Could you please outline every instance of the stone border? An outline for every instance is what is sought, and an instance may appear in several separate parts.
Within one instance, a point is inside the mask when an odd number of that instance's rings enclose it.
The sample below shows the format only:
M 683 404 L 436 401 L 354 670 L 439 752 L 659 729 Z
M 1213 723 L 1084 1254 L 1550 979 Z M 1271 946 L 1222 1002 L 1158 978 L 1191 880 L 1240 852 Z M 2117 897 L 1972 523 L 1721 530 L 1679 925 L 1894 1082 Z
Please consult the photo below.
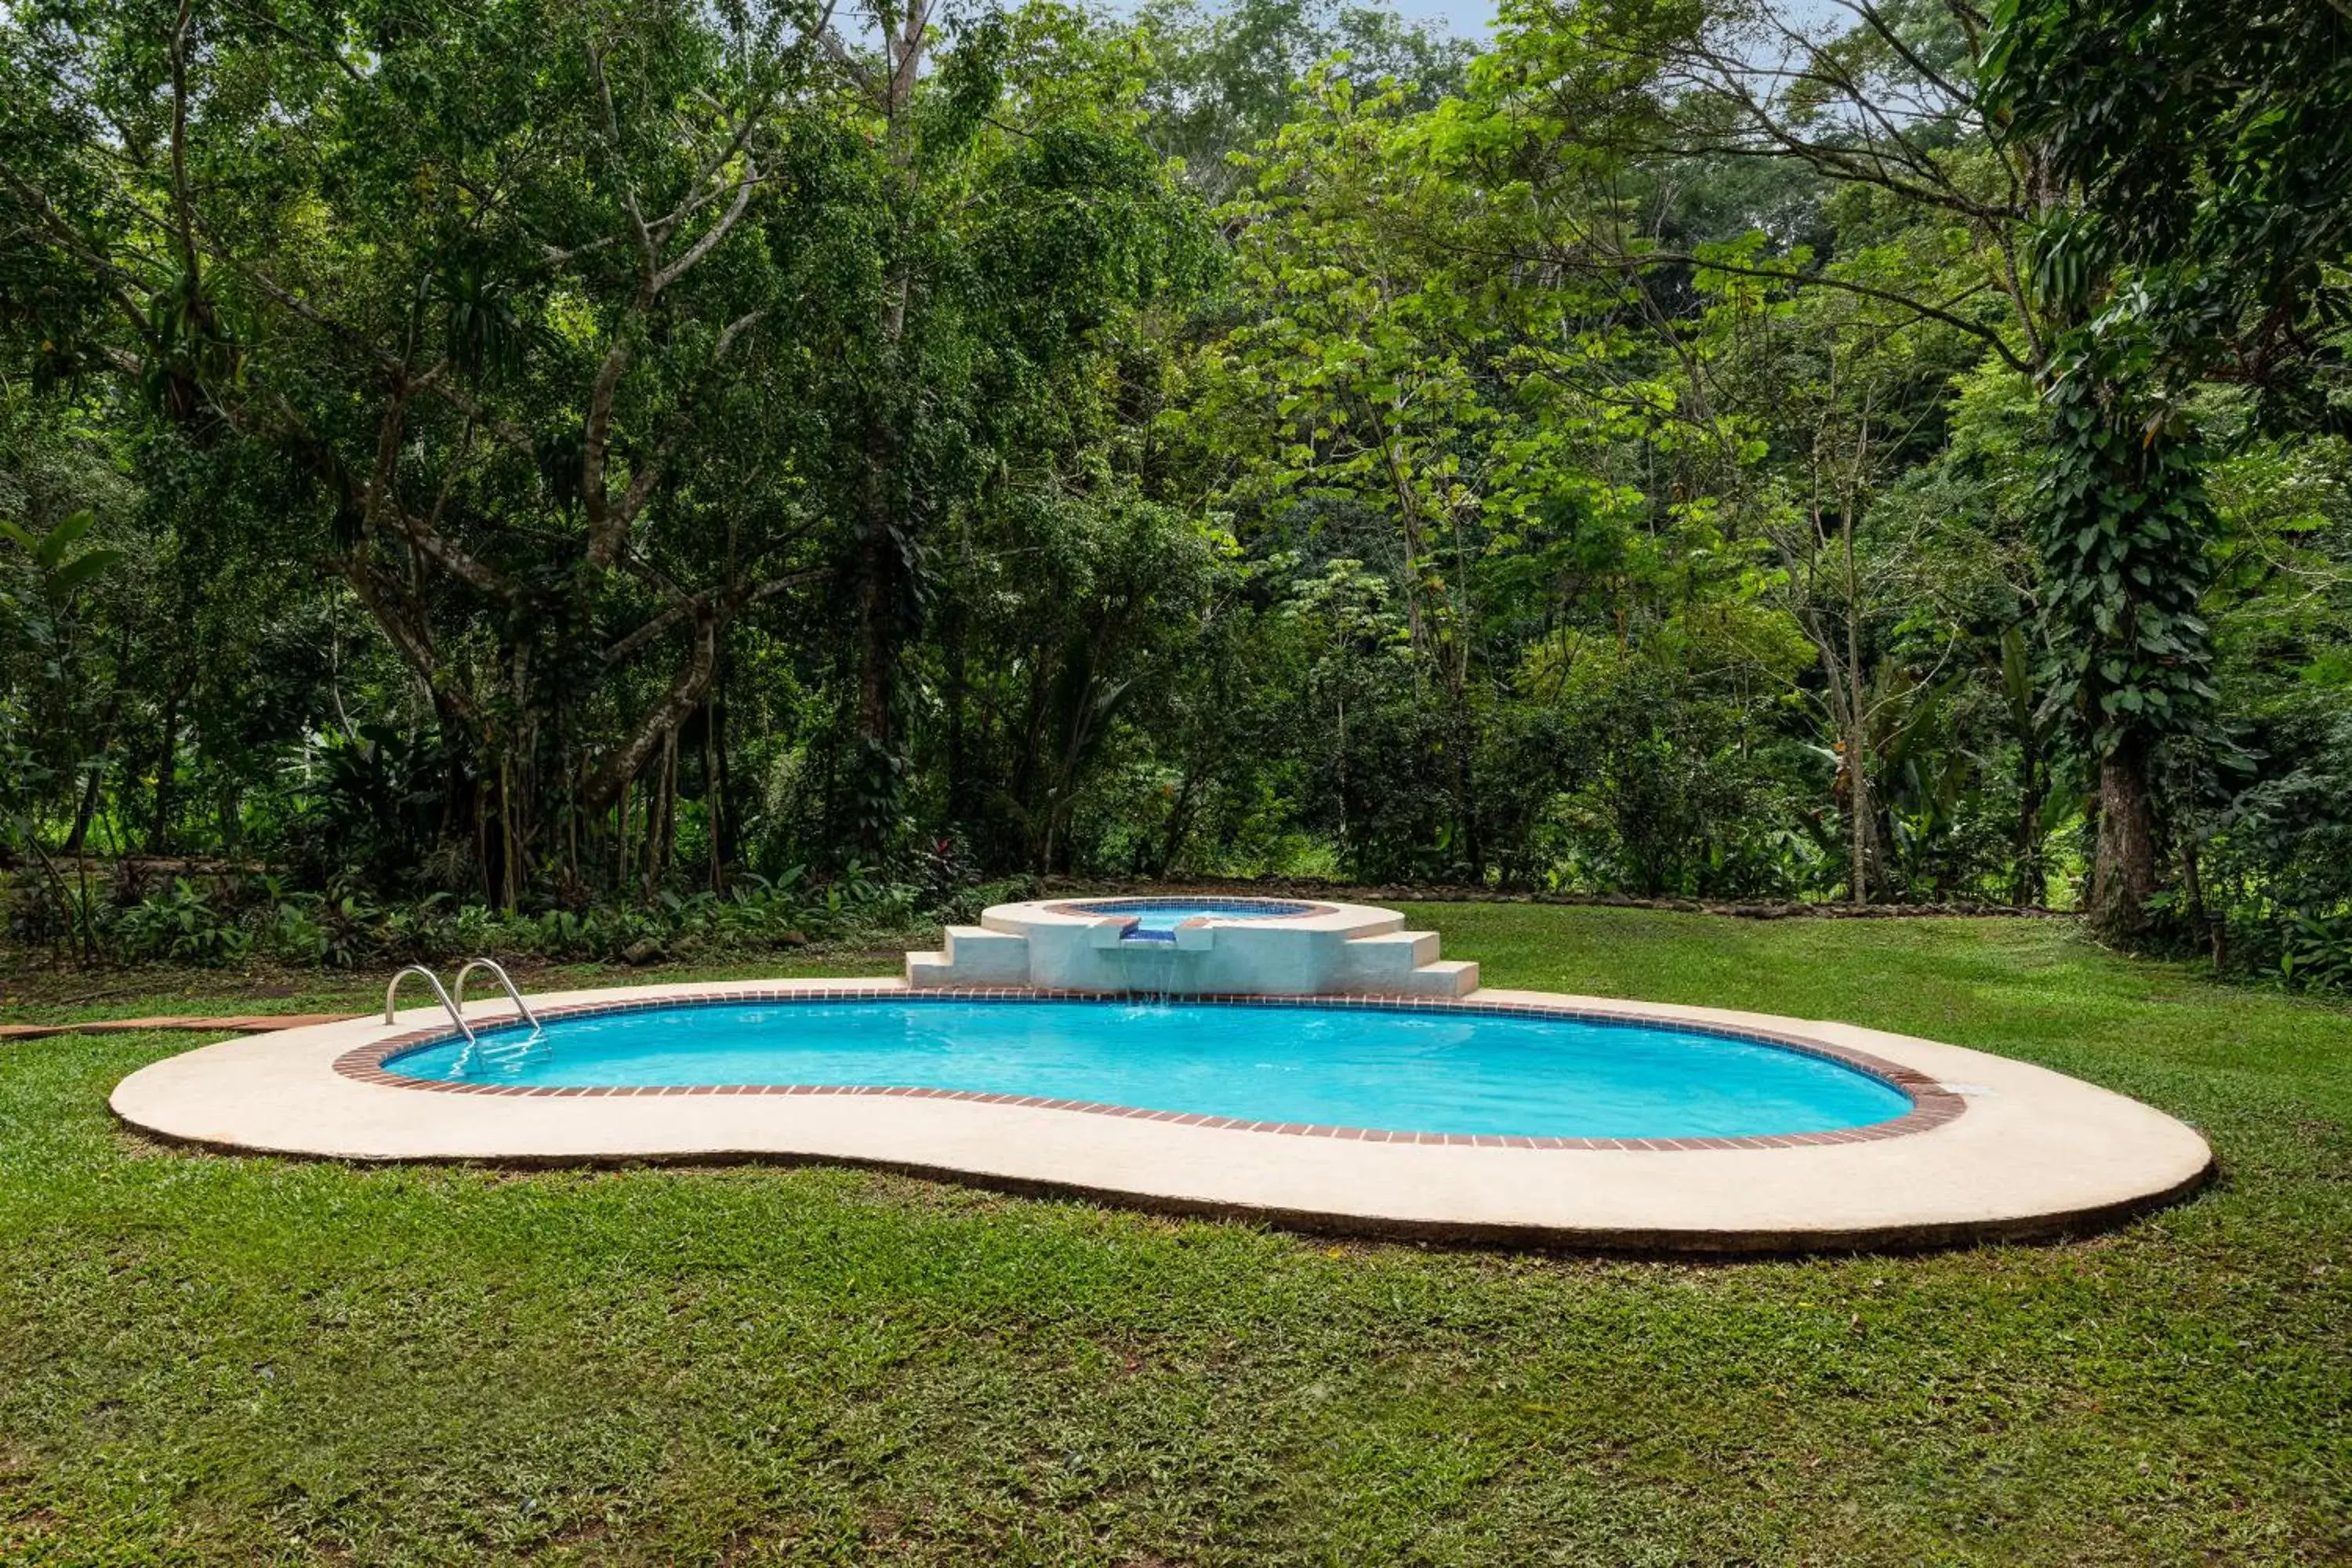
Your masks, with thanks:
M 724 1092 L 726 1086 L 604 1095 L 473 1084 L 425 1094 L 337 1070 L 451 1032 L 434 1007 L 224 1040 L 154 1060 L 114 1087 L 109 1106 L 127 1128 L 180 1147 L 363 1165 L 432 1163 L 515 1169 L 814 1163 L 891 1172 L 1024 1195 L 1085 1200 L 1310 1232 L 1486 1246 L 1723 1257 L 1916 1248 L 2076 1236 L 2186 1197 L 2214 1176 L 2213 1152 L 2193 1128 L 2123 1096 L 2025 1061 L 1855 1026 L 1704 1007 L 1489 989 L 1465 999 L 1468 1006 L 1713 1031 L 1887 1068 L 1915 1101 L 1961 1100 L 1966 1111 L 1904 1136 L 1796 1135 L 1726 1146 L 1673 1139 L 1668 1159 L 1633 1141 L 1541 1150 L 1470 1135 L 1352 1140 L 1276 1125 L 1196 1122 L 1085 1111 L 1088 1107 L 893 1092 Z M 665 984 L 544 995 L 533 1006 L 547 1013 L 705 1002 L 921 995 L 892 982 L 807 980 Z M 1250 999 L 1249 1005 L 1434 1007 L 1430 998 Z M 502 999 L 476 1013 L 494 1028 L 515 1016 Z
M 1082 920 L 1139 920 L 1133 910 L 1098 907 L 1108 905 L 1202 906 L 1193 919 L 1229 919 L 1256 923 L 1323 918 L 1341 913 L 1344 907 L 1315 900 L 1211 895 L 1171 895 L 1160 898 L 1137 895 L 1087 898 L 1038 902 L 1035 906 L 1048 913 Z M 1239 915 L 1230 913 L 1233 906 L 1249 904 L 1281 906 L 1280 911 Z
M 1770 1135 L 1666 1138 L 1592 1138 L 1450 1133 L 1260 1121 L 1045 1097 L 919 1087 L 844 1084 L 551 1086 L 504 1085 L 417 1078 L 387 1069 L 394 1058 L 459 1038 L 448 1026 L 418 1030 L 352 1049 L 334 1058 L 333 1071 L 358 1083 L 432 1092 L 535 1099 L 771 1095 L 878 1096 L 1008 1105 L 1141 1120 L 1181 1126 L 1380 1143 L 1572 1151 L 1681 1152 L 1793 1148 L 1864 1142 L 1920 1133 L 1954 1121 L 1965 1112 L 1969 1101 L 1926 1075 L 1869 1053 L 1790 1035 L 1564 1005 L 1370 995 L 1296 996 L 1223 994 L 1182 996 L 1181 1005 L 1345 1008 L 1540 1017 L 1626 1028 L 1667 1028 L 1782 1049 L 1837 1063 L 1895 1088 L 1912 1102 L 1908 1112 L 1881 1122 L 1836 1131 Z M 541 1021 L 702 1006 L 803 1005 L 875 1000 L 1045 1005 L 1117 1001 L 1118 994 L 994 987 L 902 989 L 875 986 L 826 991 L 712 992 L 567 1005 L 536 1010 Z

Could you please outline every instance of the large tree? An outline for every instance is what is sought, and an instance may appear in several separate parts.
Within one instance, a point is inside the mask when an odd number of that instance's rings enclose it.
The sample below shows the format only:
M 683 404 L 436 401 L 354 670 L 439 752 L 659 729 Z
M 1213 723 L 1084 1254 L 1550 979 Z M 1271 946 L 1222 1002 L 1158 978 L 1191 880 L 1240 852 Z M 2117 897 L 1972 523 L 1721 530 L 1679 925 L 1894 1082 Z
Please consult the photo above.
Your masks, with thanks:
M 2343 269 L 2352 259 L 2352 14 L 2328 0 L 2233 5 L 2176 0 L 2004 0 L 1987 57 L 2003 142 L 2031 148 L 2074 199 L 2040 214 L 2032 229 L 2037 290 L 2058 323 L 2047 377 L 2059 439 L 2044 521 L 2045 552 L 2063 589 L 2056 606 L 2072 634 L 2062 689 L 2075 698 L 2102 759 L 2101 835 L 2090 888 L 2093 911 L 2109 930 L 2130 931 L 2157 885 L 2149 761 L 2158 741 L 2196 731 L 2212 702 L 2210 637 L 2199 611 L 2215 527 L 2202 473 L 2211 455 L 2188 405 L 2200 384 L 2219 382 L 2252 389 L 2254 434 L 2347 427 L 2338 366 L 2352 313 Z
M 1190 265 L 1192 211 L 1141 142 L 1133 83 L 1106 66 L 1097 37 L 1068 13 L 969 16 L 945 35 L 926 4 L 878 10 L 879 49 L 811 5 L 604 6 L 561 0 L 398 7 L 123 3 L 18 7 L 5 24 L 10 103 L 0 114 L 0 183 L 18 320 L 58 376 L 117 375 L 203 493 L 257 457 L 279 471 L 278 552 L 331 571 L 365 607 L 432 714 L 448 767 L 444 829 L 503 901 L 550 868 L 576 879 L 591 840 L 656 841 L 675 796 L 680 737 L 709 703 L 735 624 L 829 580 L 852 615 L 847 826 L 868 852 L 893 841 L 908 749 L 898 721 L 899 663 L 932 589 L 929 556 L 947 526 L 996 489 L 1037 482 L 1100 431 L 1098 372 L 1114 323 Z
M 218 6 L 176 4 L 18 7 L 8 24 L 9 110 L 0 131 L 0 195 L 15 225 L 92 280 L 96 298 L 60 295 L 40 331 L 77 374 L 116 372 L 142 394 L 169 442 L 204 455 L 251 447 L 283 468 L 284 548 L 336 574 L 367 611 L 433 710 L 450 764 L 445 829 L 473 847 L 486 887 L 509 902 L 565 819 L 570 850 L 667 749 L 709 690 L 729 620 L 811 575 L 799 542 L 810 529 L 779 439 L 790 363 L 772 347 L 789 321 L 793 280 L 762 235 L 792 196 L 767 175 L 812 66 L 820 18 L 795 9 L 732 8 L 721 24 L 693 5 Z
M 858 169 L 859 207 L 811 246 L 846 284 L 803 316 L 803 331 L 821 347 L 814 368 L 823 401 L 839 410 L 829 442 L 809 460 L 841 515 L 857 520 L 844 569 L 854 613 L 856 697 L 848 728 L 852 754 L 837 817 L 869 857 L 891 847 L 906 817 L 905 783 L 914 749 L 906 719 L 905 662 L 932 605 L 949 599 L 943 629 L 952 641 L 968 623 L 946 563 L 953 542 L 1023 510 L 1036 490 L 1084 487 L 1122 416 L 1110 387 L 1139 312 L 1185 290 L 1202 268 L 1207 237 L 1198 208 L 1145 142 L 1139 86 L 1111 41 L 1076 14 L 1046 6 L 1006 16 L 984 12 L 943 28 L 931 0 L 886 0 L 871 12 L 877 47 L 829 46 L 840 84 L 831 101 L 833 132 L 870 152 Z M 945 791 L 960 817 L 970 817 L 971 792 L 959 778 Z M 963 677 L 951 674 L 948 708 L 958 723 L 963 712 Z M 966 753 L 948 747 L 951 772 Z
M 2077 333 L 2094 302 L 2116 286 L 2109 258 L 2073 254 L 2054 267 L 2050 237 L 2063 230 L 2078 199 L 2046 140 L 2015 121 L 1985 79 L 1986 18 L 1967 0 L 1913 5 L 1855 2 L 1827 17 L 1774 3 L 1705 5 L 1687 0 L 1618 0 L 1570 6 L 1528 0 L 1507 8 L 1504 42 L 1486 85 L 1501 104 L 1536 130 L 1527 154 L 1540 187 L 1569 190 L 1543 248 L 1559 265 L 1672 277 L 1703 264 L 1870 300 L 1973 340 L 1986 361 L 2034 381 L 2059 408 L 2042 519 L 2043 618 L 2059 654 L 2047 691 L 2076 714 L 2078 736 L 2097 757 L 2096 845 L 2086 904 L 2095 926 L 2118 938 L 2138 933 L 2159 874 L 2154 758 L 2162 738 L 2196 721 L 2210 651 L 2197 607 L 2210 520 L 2196 490 L 2194 448 L 2136 436 L 2156 430 L 2142 362 L 2127 353 L 2083 353 Z M 1793 271 L 1779 254 L 1743 259 L 1695 254 L 1662 199 L 1720 166 L 1745 163 L 1793 170 L 1855 211 L 1863 233 L 1905 226 L 1940 240 L 1904 266 L 1860 265 L 1833 250 Z M 1596 194 L 1591 146 L 1614 147 L 1643 178 L 1631 186 L 1602 165 L 1609 189 Z M 1806 237 L 1764 232 L 1783 251 Z

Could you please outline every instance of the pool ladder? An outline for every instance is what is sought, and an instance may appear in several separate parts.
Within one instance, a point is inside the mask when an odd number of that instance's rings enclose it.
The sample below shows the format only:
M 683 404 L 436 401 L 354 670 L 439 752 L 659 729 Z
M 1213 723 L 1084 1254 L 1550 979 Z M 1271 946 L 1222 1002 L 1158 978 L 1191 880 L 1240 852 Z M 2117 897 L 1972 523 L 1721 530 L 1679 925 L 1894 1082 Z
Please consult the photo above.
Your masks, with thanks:
M 487 970 L 498 982 L 513 1003 L 520 1017 L 530 1026 L 536 1036 L 543 1027 L 500 964 L 485 956 L 469 960 L 457 971 L 452 988 L 445 988 L 432 970 L 422 965 L 407 965 L 394 974 L 386 987 L 383 1020 L 388 1026 L 395 1020 L 395 996 L 402 981 L 412 974 L 423 977 L 469 1045 L 477 1044 L 477 1033 L 462 1015 L 466 983 L 476 969 Z

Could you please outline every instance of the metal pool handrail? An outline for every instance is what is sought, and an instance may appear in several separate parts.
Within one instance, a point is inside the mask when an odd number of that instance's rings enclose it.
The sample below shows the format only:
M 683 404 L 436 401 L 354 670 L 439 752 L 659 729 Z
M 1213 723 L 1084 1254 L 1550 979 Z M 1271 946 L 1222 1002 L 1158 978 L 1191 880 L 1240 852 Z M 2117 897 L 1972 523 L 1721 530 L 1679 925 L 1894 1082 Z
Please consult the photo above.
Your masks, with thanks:
M 520 1016 L 538 1033 L 542 1026 L 500 964 L 487 957 L 471 959 L 457 972 L 453 986 L 456 1006 L 462 1009 L 467 978 L 476 968 L 488 971 L 499 984 L 514 1005 Z
M 421 976 L 431 988 L 466 1039 L 471 1044 L 476 1038 L 475 1031 L 467 1024 L 457 1005 L 432 971 L 421 965 L 411 964 L 396 973 L 387 984 L 383 1022 L 388 1025 L 395 1020 L 395 994 L 402 981 L 411 974 Z

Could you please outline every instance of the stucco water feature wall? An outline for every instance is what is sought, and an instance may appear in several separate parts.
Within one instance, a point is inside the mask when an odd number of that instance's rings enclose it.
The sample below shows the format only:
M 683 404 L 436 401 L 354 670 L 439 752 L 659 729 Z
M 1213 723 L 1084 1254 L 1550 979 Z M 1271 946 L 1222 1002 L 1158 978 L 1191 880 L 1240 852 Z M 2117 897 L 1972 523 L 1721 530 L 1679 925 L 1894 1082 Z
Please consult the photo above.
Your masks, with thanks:
M 1458 998 L 1478 988 L 1477 964 L 1441 959 L 1437 934 L 1409 930 L 1396 910 L 1345 904 L 1202 899 L 1200 914 L 1180 920 L 1171 931 L 1149 931 L 1137 905 L 1161 910 L 1184 900 L 1103 899 L 1011 903 L 988 908 L 977 926 L 950 926 L 942 951 L 908 953 L 905 973 L 911 988 L 1013 986 L 1057 991 L 1175 994 L 1375 994 Z

